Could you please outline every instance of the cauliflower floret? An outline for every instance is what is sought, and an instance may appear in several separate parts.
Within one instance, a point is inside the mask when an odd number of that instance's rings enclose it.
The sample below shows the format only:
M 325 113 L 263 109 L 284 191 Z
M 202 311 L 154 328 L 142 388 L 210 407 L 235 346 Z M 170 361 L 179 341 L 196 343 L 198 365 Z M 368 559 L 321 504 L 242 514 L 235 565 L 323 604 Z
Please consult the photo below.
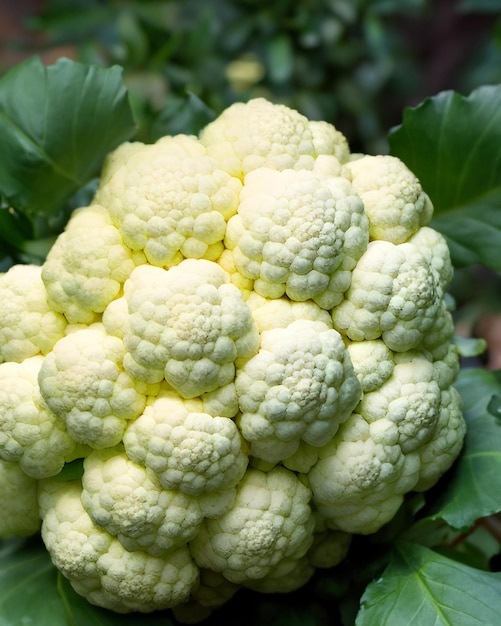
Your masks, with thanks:
M 424 225 L 409 239 L 409 243 L 417 246 L 425 257 L 438 278 L 438 281 L 444 294 L 447 290 L 452 280 L 454 271 L 448 246 L 444 237 L 437 231 Z
M 333 155 L 342 165 L 350 160 L 350 151 L 348 142 L 345 136 L 331 124 L 325 121 L 310 120 L 308 125 L 312 135 L 315 155 Z
M 352 535 L 341 531 L 327 529 L 315 532 L 313 543 L 307 555 L 310 562 L 315 568 L 330 568 L 334 567 L 343 561 L 348 554 L 352 539 Z
M 189 495 L 198 496 L 205 515 L 212 515 L 211 508 L 225 507 L 232 502 L 235 486 L 241 479 L 247 467 L 248 459 L 238 428 L 230 418 L 214 416 L 202 412 L 203 405 L 200 400 L 185 401 L 173 392 L 164 392 L 150 402 L 141 416 L 127 427 L 123 439 L 127 456 L 135 462 L 150 468 L 156 473 L 163 488 L 170 490 L 179 490 Z
M 433 212 L 433 206 L 428 196 L 423 190 L 419 181 L 401 160 L 396 157 L 388 155 L 365 155 L 350 161 L 347 165 L 354 188 L 363 201 L 369 221 L 370 240 L 384 240 L 396 244 L 403 243 L 421 227 L 430 222 Z
M 229 581 L 240 584 L 257 580 L 269 575 L 284 558 L 298 560 L 306 554 L 313 540 L 314 518 L 310 505 L 311 491 L 303 485 L 295 474 L 282 467 L 277 467 L 268 472 L 249 469 L 238 485 L 236 499 L 230 510 L 216 520 L 206 519 L 202 525 L 200 531 L 190 545 L 191 552 L 198 566 L 222 573 Z
M 391 376 L 394 366 L 394 357 L 392 352 L 382 340 L 369 340 L 360 342 L 348 342 L 347 349 L 356 374 L 364 393 L 367 393 L 378 388 Z
M 186 601 L 198 583 L 198 569 L 193 562 L 187 546 L 183 545 L 160 558 L 141 551 L 128 552 L 120 542 L 105 531 L 96 527 L 82 505 L 81 498 L 81 485 L 79 481 L 68 483 L 48 480 L 41 488 L 40 503 L 43 518 L 42 527 L 42 538 L 54 564 L 70 582 L 75 591 L 87 599 L 90 603 L 121 613 L 137 611 L 147 613 L 168 608 Z
M 297 320 L 284 329 L 278 328 L 262 332 L 260 351 L 237 371 L 236 386 L 241 414 L 236 419 L 246 441 L 250 442 L 251 455 L 275 463 L 293 454 L 298 449 L 300 438 L 312 445 L 322 446 L 334 435 L 338 428 L 359 402 L 361 390 L 346 349 L 339 333 L 320 322 Z
M 7 361 L 20 362 L 30 357 L 40 354 L 47 354 L 58 340 L 64 335 L 67 322 L 64 316 L 52 309 L 47 300 L 47 293 L 41 277 L 41 267 L 33 265 L 14 265 L 5 273 L 0 275 L 0 363 Z
M 332 321 L 330 313 L 312 301 L 298 302 L 283 298 L 275 299 L 268 299 L 261 296 L 255 292 L 252 292 L 246 302 L 252 313 L 252 317 L 256 322 L 260 332 L 277 328 L 285 328 L 295 321 L 302 320 L 320 321 L 329 327 L 332 327 Z
M 202 569 L 200 572 L 200 582 L 198 587 L 191 595 L 189 602 L 173 607 L 172 612 L 174 616 L 180 624 L 196 624 L 204 621 L 218 608 L 230 600 L 242 586 L 230 582 L 219 573 L 214 572 Z
M 0 364 L 0 458 L 9 461 L 18 461 L 22 469 L 32 478 L 39 479 L 55 475 L 60 472 L 66 460 L 71 458 L 77 447 L 76 443 L 67 432 L 65 425 L 49 408 L 40 393 L 37 379 L 44 357 L 38 355 L 27 359 L 20 363 L 9 362 Z
M 346 178 L 321 178 L 314 171 L 274 170 L 260 167 L 246 176 L 237 214 L 229 220 L 225 240 L 225 247 L 232 251 L 235 267 L 244 278 L 253 279 L 253 290 L 266 298 L 280 298 L 285 294 L 293 300 L 303 301 L 311 299 L 327 310 L 339 303 L 350 284 L 351 272 L 366 248 L 368 239 L 368 225 L 361 201 Z
M 40 529 L 40 521 L 37 494 L 38 481 L 25 473 L 17 462 L 9 461 L 0 458 L 0 502 L 4 504 L 0 521 L 0 538 L 6 538 L 14 536 L 29 536 L 34 534 Z
M 441 390 L 434 378 L 435 370 L 432 363 L 424 356 L 419 353 L 410 352 L 395 356 L 395 364 L 391 376 L 377 389 L 364 395 L 356 411 L 370 424 L 383 418 L 391 420 L 396 426 L 398 433 L 398 443 L 405 454 L 415 451 L 433 438 L 438 418 L 441 395 Z
M 84 460 L 84 471 L 82 479 L 83 489 L 81 499 L 85 509 L 95 524 L 119 539 L 122 544 L 128 551 L 143 550 L 155 556 L 161 556 L 171 549 L 185 544 L 195 536 L 202 521 L 203 516 L 197 499 L 179 491 L 170 491 L 162 488 L 155 473 L 148 468 L 135 463 L 128 458 L 121 447 L 91 452 Z
M 235 373 L 235 364 L 239 359 L 251 357 L 258 350 L 259 334 L 250 312 L 238 289 L 229 282 L 229 276 L 215 263 L 203 260 L 188 260 L 169 270 L 147 266 L 137 267 L 125 285 L 125 297 L 129 306 L 124 339 L 127 350 L 123 366 L 132 376 L 152 382 L 158 382 L 164 379 L 183 397 L 194 397 L 221 387 L 233 381 Z
M 182 135 L 163 137 L 154 144 L 128 148 L 104 167 L 102 181 L 94 199 L 95 203 L 103 205 L 109 212 L 113 222 L 120 232 L 127 246 L 133 250 L 142 251 L 151 265 L 169 267 L 177 264 L 184 258 L 205 258 L 214 260 L 222 253 L 226 222 L 236 211 L 241 182 L 219 167 L 216 161 L 208 155 L 204 146 L 194 137 Z
M 42 277 L 48 296 L 48 301 L 52 310 L 63 313 L 70 323 L 82 323 L 89 324 L 95 321 L 111 301 L 120 295 L 123 284 L 134 268 L 146 261 L 142 253 L 134 253 L 125 245 L 119 232 L 113 224 L 107 211 L 98 204 L 75 210 L 64 231 L 59 236 L 49 252 L 42 268 Z
M 439 412 L 433 439 L 425 445 L 419 449 L 421 464 L 421 469 L 418 482 L 414 487 L 414 491 L 426 491 L 436 484 L 439 479 L 452 465 L 460 453 L 466 432 L 466 424 L 462 412 L 462 402 L 458 391 L 452 386 L 441 392 Z
M 285 558 L 275 565 L 272 571 L 267 575 L 259 579 L 246 581 L 243 585 L 245 587 L 261 593 L 290 593 L 305 585 L 311 578 L 315 571 L 308 557 L 304 556 L 301 558 Z
M 313 502 L 329 528 L 350 533 L 371 534 L 392 519 L 403 501 L 404 494 L 413 489 L 418 480 L 420 467 L 419 453 L 404 455 L 400 446 L 398 428 L 394 422 L 384 417 L 369 424 L 359 413 L 353 413 L 330 442 L 320 450 L 318 463 L 309 471 L 308 478 L 313 494 Z
M 372 241 L 352 273 L 352 282 L 342 303 L 332 310 L 333 326 L 354 341 L 365 341 L 381 338 L 391 350 L 401 352 L 417 347 L 433 324 L 442 307 L 444 294 L 439 276 L 431 265 L 430 250 L 410 243 L 396 245 L 385 241 Z
M 117 337 L 107 334 L 101 323 L 88 328 L 78 330 L 61 339 L 44 359 L 38 376 L 41 394 L 49 407 L 66 424 L 68 432 L 75 441 L 96 448 L 112 447 L 120 442 L 128 421 L 136 418 L 142 413 L 146 402 L 146 392 L 154 392 L 154 386 L 137 382 L 123 370 L 122 363 L 125 353 L 125 347 L 122 341 Z
M 207 147 L 208 154 L 216 159 L 222 168 L 233 176 L 241 178 L 254 169 L 265 167 L 277 170 L 307 168 L 311 169 L 315 152 L 312 132 L 308 119 L 296 111 L 280 104 L 274 104 L 262 98 L 255 98 L 245 103 L 238 102 L 225 109 L 217 118 L 203 129 L 200 135 L 200 142 Z

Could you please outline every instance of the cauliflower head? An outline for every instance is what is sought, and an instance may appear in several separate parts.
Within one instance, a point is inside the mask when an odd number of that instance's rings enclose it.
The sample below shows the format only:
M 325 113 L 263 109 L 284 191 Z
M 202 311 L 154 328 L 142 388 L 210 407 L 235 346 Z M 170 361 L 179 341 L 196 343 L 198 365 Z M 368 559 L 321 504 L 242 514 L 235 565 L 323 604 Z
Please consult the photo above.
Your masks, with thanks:
M 245 588 L 258 593 L 290 593 L 306 584 L 318 568 L 333 568 L 347 558 L 355 535 L 373 534 L 390 522 L 409 496 L 433 487 L 459 456 L 466 429 L 455 381 L 460 367 L 448 290 L 454 273 L 446 240 L 429 225 L 434 207 L 419 181 L 400 160 L 392 156 L 352 154 L 346 137 L 330 123 L 312 120 L 286 106 L 258 98 L 229 107 L 197 135 L 166 136 L 151 144 L 128 141 L 106 158 L 97 190 L 89 205 L 77 208 L 41 266 L 15 264 L 0 276 L 0 501 L 4 507 L 0 536 L 40 534 L 55 566 L 88 602 L 122 614 L 171 610 L 178 622 L 200 622 Z

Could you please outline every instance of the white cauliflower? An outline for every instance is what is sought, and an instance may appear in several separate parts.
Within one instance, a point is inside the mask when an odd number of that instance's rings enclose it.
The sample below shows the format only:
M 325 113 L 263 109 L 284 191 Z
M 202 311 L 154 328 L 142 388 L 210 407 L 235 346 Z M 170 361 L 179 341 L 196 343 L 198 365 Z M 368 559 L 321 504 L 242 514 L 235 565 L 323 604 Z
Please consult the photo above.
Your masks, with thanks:
M 454 340 L 454 320 L 446 297 L 453 271 L 446 240 L 429 225 L 433 208 L 418 179 L 395 157 L 351 154 L 346 137 L 330 123 L 310 120 L 290 108 L 259 98 L 230 106 L 197 136 L 163 137 L 153 144 L 125 143 L 107 156 L 96 194 L 88 206 L 76 210 L 41 267 L 16 265 L 0 276 L 0 503 L 4 506 L 0 537 L 40 533 L 55 566 L 88 602 L 119 613 L 171 610 L 178 621 L 200 622 L 244 588 L 260 593 L 291 593 L 309 582 L 317 569 L 336 567 L 347 557 L 355 534 L 373 534 L 392 520 L 409 494 L 431 488 L 458 458 L 466 431 L 455 383 L 460 359 Z
M 49 353 L 56 342 L 64 335 L 67 323 L 65 317 L 51 307 L 48 301 L 48 296 L 41 277 L 42 271 L 41 267 L 34 265 L 14 265 L 5 273 L 0 275 L 0 363 L 12 361 L 19 362 L 36 355 Z
M 41 394 L 48 406 L 66 425 L 69 434 L 76 442 L 96 448 L 106 448 L 120 443 L 128 421 L 134 419 L 143 413 L 146 402 L 146 393 L 153 391 L 148 386 L 135 380 L 124 371 L 122 364 L 125 353 L 125 346 L 119 338 L 107 334 L 100 323 L 91 327 L 78 330 L 59 340 L 52 351 L 42 362 L 38 377 Z
M 95 202 L 105 207 L 127 246 L 134 251 L 142 251 L 150 264 L 161 267 L 177 265 L 183 258 L 200 258 L 215 259 L 222 253 L 227 220 L 236 212 L 241 185 L 240 181 L 220 167 L 215 159 L 211 158 L 202 144 L 194 137 L 179 135 L 175 137 L 165 137 L 150 145 L 126 147 L 120 156 L 104 167 L 102 183 L 96 194 Z
M 236 387 L 241 413 L 236 420 L 246 441 L 250 442 L 251 455 L 267 461 L 276 462 L 295 454 L 301 439 L 314 446 L 321 446 L 329 441 L 360 400 L 361 389 L 342 339 L 338 332 L 319 321 L 297 320 L 286 327 L 263 331 L 260 352 L 244 364 L 236 375 Z
M 167 270 L 150 266 L 140 266 L 134 271 L 125 285 L 125 297 L 128 307 L 128 313 L 124 334 L 124 343 L 127 350 L 124 360 L 125 370 L 131 375 L 149 382 L 159 382 L 165 379 L 182 396 L 188 398 L 223 387 L 234 379 L 236 361 L 253 355 L 257 350 L 259 339 L 257 328 L 239 290 L 230 283 L 228 275 L 215 263 L 203 260 L 186 260 L 178 266 Z
M 237 214 L 229 220 L 225 238 L 225 247 L 232 251 L 235 268 L 244 278 L 253 280 L 253 290 L 266 298 L 279 298 L 285 295 L 296 301 L 314 300 L 323 308 L 329 309 L 339 303 L 350 284 L 351 271 L 366 248 L 368 239 L 368 225 L 362 203 L 347 179 L 339 177 L 324 178 L 309 170 L 291 170 L 278 171 L 268 168 L 258 168 L 245 177 Z

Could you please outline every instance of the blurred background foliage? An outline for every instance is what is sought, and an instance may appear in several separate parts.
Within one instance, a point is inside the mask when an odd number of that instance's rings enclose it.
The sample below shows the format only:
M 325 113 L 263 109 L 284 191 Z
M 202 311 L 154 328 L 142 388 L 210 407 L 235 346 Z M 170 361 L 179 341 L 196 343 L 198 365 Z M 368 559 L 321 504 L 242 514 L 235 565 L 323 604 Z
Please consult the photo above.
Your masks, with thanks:
M 17 12 L 23 31 L 1 33 L 0 64 L 8 51 L 27 56 L 36 52 L 49 59 L 62 55 L 105 66 L 121 64 L 139 126 L 138 139 L 149 141 L 191 123 L 194 129 L 235 101 L 260 96 L 294 107 L 312 119 L 329 120 L 347 135 L 353 150 L 379 154 L 387 151 L 386 136 L 390 127 L 400 122 L 402 109 L 444 89 L 454 89 L 466 94 L 480 84 L 501 83 L 501 2 L 497 0 L 206 0 L 54 0 L 14 2 L 2 0 L 2 4 Z M 186 119 L 179 120 L 179 113 L 184 110 Z M 19 4 L 25 7 L 21 16 Z
M 259 96 L 294 107 L 310 118 L 330 121 L 346 135 L 354 152 L 386 153 L 388 130 L 401 122 L 404 107 L 413 106 L 443 90 L 453 89 L 465 95 L 480 85 L 501 83 L 501 0 L 273 0 L 0 0 L 0 75 L 26 57 L 37 54 L 48 64 L 63 56 L 108 67 L 115 64 L 122 65 L 138 127 L 137 139 L 148 143 L 167 133 L 196 132 L 231 103 Z M 499 328 L 494 335 L 499 346 L 485 354 L 486 361 L 497 354 L 496 366 L 501 368 L 501 279 L 481 266 L 456 271 L 452 292 L 460 311 L 458 333 L 488 335 L 494 322 L 482 331 L 478 323 L 485 311 L 495 313 Z

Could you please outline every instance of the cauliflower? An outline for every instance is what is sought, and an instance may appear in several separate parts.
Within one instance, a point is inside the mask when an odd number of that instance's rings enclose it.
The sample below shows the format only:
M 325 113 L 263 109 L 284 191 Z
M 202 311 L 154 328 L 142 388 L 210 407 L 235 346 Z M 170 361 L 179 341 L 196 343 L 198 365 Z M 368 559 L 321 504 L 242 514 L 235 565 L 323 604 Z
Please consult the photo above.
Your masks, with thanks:
M 319 321 L 297 320 L 286 327 L 263 331 L 260 351 L 238 371 L 235 381 L 240 410 L 237 423 L 244 437 L 251 445 L 251 454 L 266 461 L 277 462 L 292 455 L 297 449 L 301 439 L 315 446 L 320 446 L 328 442 L 358 403 L 361 389 L 341 337 L 338 332 Z
M 104 448 L 114 446 L 121 441 L 128 421 L 134 419 L 142 414 L 146 401 L 147 385 L 136 381 L 123 370 L 122 366 L 125 350 L 123 342 L 118 338 L 107 334 L 100 323 L 95 326 L 78 330 L 59 340 L 41 364 L 38 379 L 41 394 L 48 406 L 66 425 L 68 432 L 76 442 L 96 448 Z
M 441 274 L 434 265 L 434 249 L 442 257 L 442 248 L 419 245 L 411 241 L 396 245 L 386 241 L 372 241 L 352 272 L 351 284 L 342 302 L 332 309 L 333 326 L 355 341 L 372 340 L 381 338 L 390 349 L 403 352 L 417 347 L 424 339 L 442 309 L 444 294 L 444 274 L 449 277 L 450 259 L 446 259 L 447 269 L 443 266 Z
M 50 352 L 54 345 L 65 333 L 67 322 L 63 315 L 51 308 L 47 292 L 42 279 L 42 270 L 39 266 L 31 265 L 14 265 L 5 273 L 0 275 L 0 362 L 21 362 L 29 357 Z
M 429 225 L 433 206 L 415 176 L 395 157 L 351 154 L 346 138 L 330 123 L 310 120 L 290 108 L 260 98 L 232 105 L 196 136 L 163 137 L 154 144 L 125 143 L 107 157 L 94 199 L 75 211 L 41 267 L 15 265 L 0 277 L 0 500 L 5 508 L 0 537 L 40 533 L 55 566 L 90 603 L 121 613 L 171 610 L 178 621 L 200 622 L 244 588 L 260 593 L 290 593 L 306 584 L 317 569 L 335 567 L 348 556 L 353 536 L 373 534 L 392 520 L 408 495 L 430 489 L 456 460 L 466 435 L 459 394 L 453 386 L 459 369 L 452 314 L 446 297 L 453 271 L 446 240 Z
M 81 494 L 82 488 L 78 480 L 66 483 L 55 480 L 42 484 L 39 497 L 43 518 L 42 537 L 54 563 L 70 582 L 76 591 L 87 598 L 92 603 L 122 613 L 136 611 L 145 613 L 172 607 L 187 600 L 198 582 L 198 570 L 186 545 L 172 550 L 165 559 L 140 551 L 127 551 L 118 539 L 96 526 L 82 504 Z
M 191 551 L 196 563 L 201 567 L 222 573 L 230 582 L 241 584 L 268 576 L 284 559 L 300 560 L 310 548 L 313 538 L 314 518 L 310 504 L 310 493 L 293 472 L 277 466 L 268 472 L 249 469 L 238 485 L 235 501 L 231 509 L 217 519 L 205 521 L 191 544 Z
M 93 451 L 84 460 L 81 501 L 95 524 L 119 539 L 123 546 L 129 551 L 142 550 L 159 557 L 175 547 L 184 545 L 196 535 L 203 516 L 198 499 L 178 490 L 167 490 L 162 487 L 154 471 L 147 467 L 133 462 L 125 453 L 122 446 Z
M 34 478 L 28 476 L 19 463 L 6 461 L 0 457 L 0 502 L 10 504 L 3 512 L 0 522 L 0 539 L 16 535 L 21 536 L 29 536 L 34 534 L 40 529 L 40 521 L 37 490 L 39 482 Z
M 217 264 L 203 260 L 186 260 L 169 271 L 151 266 L 137 267 L 124 286 L 128 315 L 125 321 L 124 342 L 127 352 L 124 358 L 124 367 L 129 374 L 149 382 L 159 382 L 165 379 L 182 397 L 190 398 L 222 387 L 234 379 L 236 360 L 254 355 L 259 342 L 259 334 L 250 312 L 237 288 L 231 284 L 229 277 Z
M 222 252 L 227 220 L 236 212 L 241 184 L 239 180 L 220 167 L 216 160 L 210 157 L 202 144 L 194 137 L 179 135 L 175 137 L 164 137 L 152 145 L 125 147 L 119 157 L 115 157 L 109 165 L 105 164 L 102 181 L 95 198 L 95 202 L 105 207 L 127 246 L 134 251 L 142 251 L 150 264 L 161 267 L 176 265 L 183 258 L 205 258 L 216 259 Z
M 423 190 L 419 181 L 398 157 L 387 155 L 364 155 L 350 161 L 346 166 L 351 176 L 351 181 L 356 191 L 364 203 L 365 211 L 370 221 L 370 236 L 372 240 L 384 240 L 396 244 L 403 243 L 421 227 L 426 225 L 431 219 L 434 210 L 431 201 Z
M 17 461 L 28 476 L 39 479 L 58 474 L 66 461 L 71 459 L 78 445 L 70 436 L 63 421 L 51 411 L 41 395 L 38 383 L 38 374 L 44 358 L 40 355 L 26 359 L 20 363 L 8 362 L 0 364 L 0 458 L 9 461 Z
M 225 240 L 225 247 L 232 252 L 236 270 L 245 278 L 253 280 L 253 290 L 266 298 L 280 298 L 285 294 L 293 301 L 313 300 L 328 310 L 340 302 L 350 283 L 351 272 L 367 246 L 368 236 L 368 222 L 361 202 L 347 179 L 339 177 L 324 178 L 317 175 L 314 170 L 291 170 L 278 171 L 268 168 L 258 168 L 245 177 L 237 214 L 229 220 Z

